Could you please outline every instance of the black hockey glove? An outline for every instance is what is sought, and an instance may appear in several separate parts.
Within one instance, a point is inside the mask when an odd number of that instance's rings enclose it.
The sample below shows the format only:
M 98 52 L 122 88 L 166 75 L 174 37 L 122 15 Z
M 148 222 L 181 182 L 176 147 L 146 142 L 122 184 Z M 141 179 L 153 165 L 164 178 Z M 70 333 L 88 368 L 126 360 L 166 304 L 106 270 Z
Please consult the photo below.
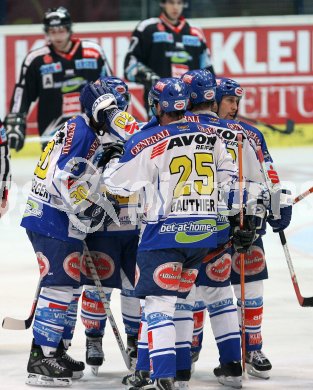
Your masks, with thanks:
M 267 219 L 267 221 L 272 228 L 273 228 L 273 232 L 277 233 L 286 229 L 289 225 L 291 220 L 292 214 L 292 203 L 293 201 L 291 195 L 291 191 L 283 189 L 278 191 L 274 197 L 272 194 L 271 199 L 272 207 L 274 210 L 273 203 L 276 201 L 278 204 L 279 216 L 274 216 L 272 210 Z
M 124 153 L 124 144 L 121 140 L 120 142 L 103 144 L 103 155 L 99 163 L 99 166 L 105 167 L 109 162 L 112 159 L 117 158 L 119 159 Z
M 233 237 L 233 246 L 235 250 L 239 253 L 246 253 L 254 241 L 256 236 L 256 217 L 253 215 L 244 215 L 244 220 L 243 229 L 240 229 L 240 217 L 239 213 L 234 216 L 229 217 L 229 220 Z
M 5 126 L 8 139 L 8 144 L 10 148 L 19 151 L 23 148 L 24 144 L 26 129 L 26 117 L 24 114 L 14 113 L 10 113 L 5 117 L 4 122 L 4 126 Z
M 91 205 L 83 211 L 77 215 L 81 222 L 86 221 L 88 226 L 90 229 L 98 226 L 99 229 L 102 226 L 109 226 L 113 221 L 112 217 L 106 211 L 106 204 L 110 203 L 113 207 L 117 217 L 119 216 L 120 212 L 120 207 L 118 201 L 111 195 L 107 194 L 107 196 L 100 200 L 101 204 L 95 203 L 91 203 Z
M 157 74 L 150 69 L 148 68 L 144 67 L 141 69 L 139 69 L 135 77 L 135 81 L 138 83 L 143 84 L 145 87 L 145 89 L 150 90 L 151 88 L 160 78 Z

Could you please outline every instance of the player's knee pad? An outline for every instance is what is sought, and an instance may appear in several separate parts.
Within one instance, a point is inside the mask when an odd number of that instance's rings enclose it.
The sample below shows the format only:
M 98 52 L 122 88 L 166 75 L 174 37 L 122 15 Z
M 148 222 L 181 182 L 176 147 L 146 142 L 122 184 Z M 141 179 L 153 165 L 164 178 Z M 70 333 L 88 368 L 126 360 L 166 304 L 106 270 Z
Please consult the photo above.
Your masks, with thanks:
M 161 321 L 163 317 L 164 318 L 169 318 L 173 319 L 175 310 L 175 305 L 177 300 L 177 296 L 167 296 L 164 295 L 160 296 L 147 296 L 145 300 L 145 314 L 148 324 L 152 319 L 151 315 L 155 313 L 160 315 L 155 316 L 154 321 L 158 321 L 158 317 Z
M 256 298 L 263 297 L 264 287 L 263 280 L 259 280 L 257 281 L 256 281 L 245 283 L 245 299 L 251 299 Z M 241 301 L 241 285 L 237 284 L 233 286 L 235 297 L 236 295 L 237 300 Z
M 233 295 L 232 290 L 230 285 L 222 287 L 215 287 L 199 286 L 200 291 L 201 289 L 203 300 L 209 311 L 211 306 L 212 310 L 217 305 L 222 305 L 222 306 L 226 305 L 233 304 Z

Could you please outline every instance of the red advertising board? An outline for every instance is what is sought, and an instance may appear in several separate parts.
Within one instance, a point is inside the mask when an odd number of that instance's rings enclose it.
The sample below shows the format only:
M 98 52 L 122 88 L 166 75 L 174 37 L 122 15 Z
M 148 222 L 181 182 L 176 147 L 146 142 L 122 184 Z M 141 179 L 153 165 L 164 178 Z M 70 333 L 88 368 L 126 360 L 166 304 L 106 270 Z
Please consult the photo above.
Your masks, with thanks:
M 291 118 L 298 123 L 313 123 L 313 25 L 296 25 L 244 27 L 203 28 L 205 33 L 215 69 L 217 75 L 233 78 L 240 82 L 245 89 L 245 96 L 241 104 L 240 110 L 242 115 L 247 116 L 275 124 L 284 123 L 287 118 Z M 26 35 L 11 35 L 6 37 L 5 47 L 6 53 L 6 105 L 10 98 L 16 78 L 19 72 L 22 60 L 29 50 L 43 43 L 43 37 L 39 35 Z M 107 32 L 95 32 L 75 34 L 82 38 L 93 39 L 102 45 L 104 49 L 115 74 L 123 78 L 123 61 L 127 48 L 131 31 L 120 31 Z M 130 88 L 132 93 L 132 112 L 138 119 L 144 119 L 145 113 L 142 102 L 142 88 L 133 83 Z M 30 127 L 35 128 L 35 117 L 33 109 L 30 119 Z

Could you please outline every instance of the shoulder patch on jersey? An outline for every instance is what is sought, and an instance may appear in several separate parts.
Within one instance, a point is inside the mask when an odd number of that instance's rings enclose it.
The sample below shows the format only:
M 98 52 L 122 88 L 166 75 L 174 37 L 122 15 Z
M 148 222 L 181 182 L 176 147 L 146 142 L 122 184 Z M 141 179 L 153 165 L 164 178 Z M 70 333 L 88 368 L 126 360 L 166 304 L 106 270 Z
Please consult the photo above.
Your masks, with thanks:
M 25 58 L 24 63 L 27 67 L 28 66 L 37 58 L 45 55 L 49 53 L 50 53 L 50 48 L 47 46 L 43 46 L 41 47 L 30 52 L 29 52 Z
M 82 48 L 92 48 L 99 51 L 100 52 L 102 51 L 102 47 L 97 43 L 92 41 L 86 40 L 82 40 L 81 42 Z
M 206 40 L 203 32 L 202 29 L 196 27 L 190 26 L 190 31 L 191 35 L 196 36 L 201 40 L 205 42 L 206 42 Z
M 158 18 L 150 18 L 145 20 L 144 20 L 138 24 L 137 28 L 136 29 L 141 32 L 143 32 L 148 26 L 159 23 L 162 21 Z

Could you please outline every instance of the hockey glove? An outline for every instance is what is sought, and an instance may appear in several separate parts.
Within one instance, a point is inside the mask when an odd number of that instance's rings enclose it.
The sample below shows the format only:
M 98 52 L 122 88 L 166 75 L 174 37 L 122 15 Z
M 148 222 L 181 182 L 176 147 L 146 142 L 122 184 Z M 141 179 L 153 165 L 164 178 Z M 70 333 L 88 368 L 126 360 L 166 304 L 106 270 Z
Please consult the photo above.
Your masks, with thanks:
M 267 221 L 273 229 L 273 232 L 277 233 L 286 229 L 289 225 L 291 220 L 292 214 L 292 204 L 291 191 L 283 189 L 274 194 L 277 200 L 277 194 L 279 195 L 279 203 L 280 201 L 279 208 L 280 216 L 278 217 L 273 215 L 272 213 L 268 216 Z M 273 199 L 272 202 L 273 204 Z
M 244 220 L 243 229 L 240 229 L 240 216 L 238 212 L 235 216 L 229 216 L 229 220 L 233 237 L 233 246 L 235 250 L 239 253 L 246 253 L 254 241 L 256 237 L 256 217 L 253 215 L 244 215 Z
M 8 144 L 10 148 L 19 151 L 23 148 L 24 144 L 26 129 L 26 120 L 24 114 L 16 113 L 10 113 L 5 117 L 4 122 L 4 127 L 5 125 L 8 140 Z
M 138 83 L 145 85 L 145 89 L 150 90 L 153 85 L 160 79 L 160 77 L 148 67 L 142 66 L 143 67 L 139 67 L 137 73 L 135 77 L 135 81 Z
M 124 144 L 121 140 L 120 142 L 103 144 L 103 155 L 99 163 L 99 166 L 103 166 L 104 167 L 108 164 L 110 160 L 115 158 L 119 159 L 124 153 Z
M 118 202 L 112 195 L 108 195 L 99 201 L 100 204 L 96 203 L 91 203 L 91 205 L 77 215 L 80 221 L 84 223 L 84 225 L 91 229 L 98 226 L 99 229 L 102 226 L 109 226 L 113 221 L 112 217 L 106 211 L 106 204 L 109 203 L 113 207 L 115 212 L 118 218 L 120 211 L 120 207 Z

